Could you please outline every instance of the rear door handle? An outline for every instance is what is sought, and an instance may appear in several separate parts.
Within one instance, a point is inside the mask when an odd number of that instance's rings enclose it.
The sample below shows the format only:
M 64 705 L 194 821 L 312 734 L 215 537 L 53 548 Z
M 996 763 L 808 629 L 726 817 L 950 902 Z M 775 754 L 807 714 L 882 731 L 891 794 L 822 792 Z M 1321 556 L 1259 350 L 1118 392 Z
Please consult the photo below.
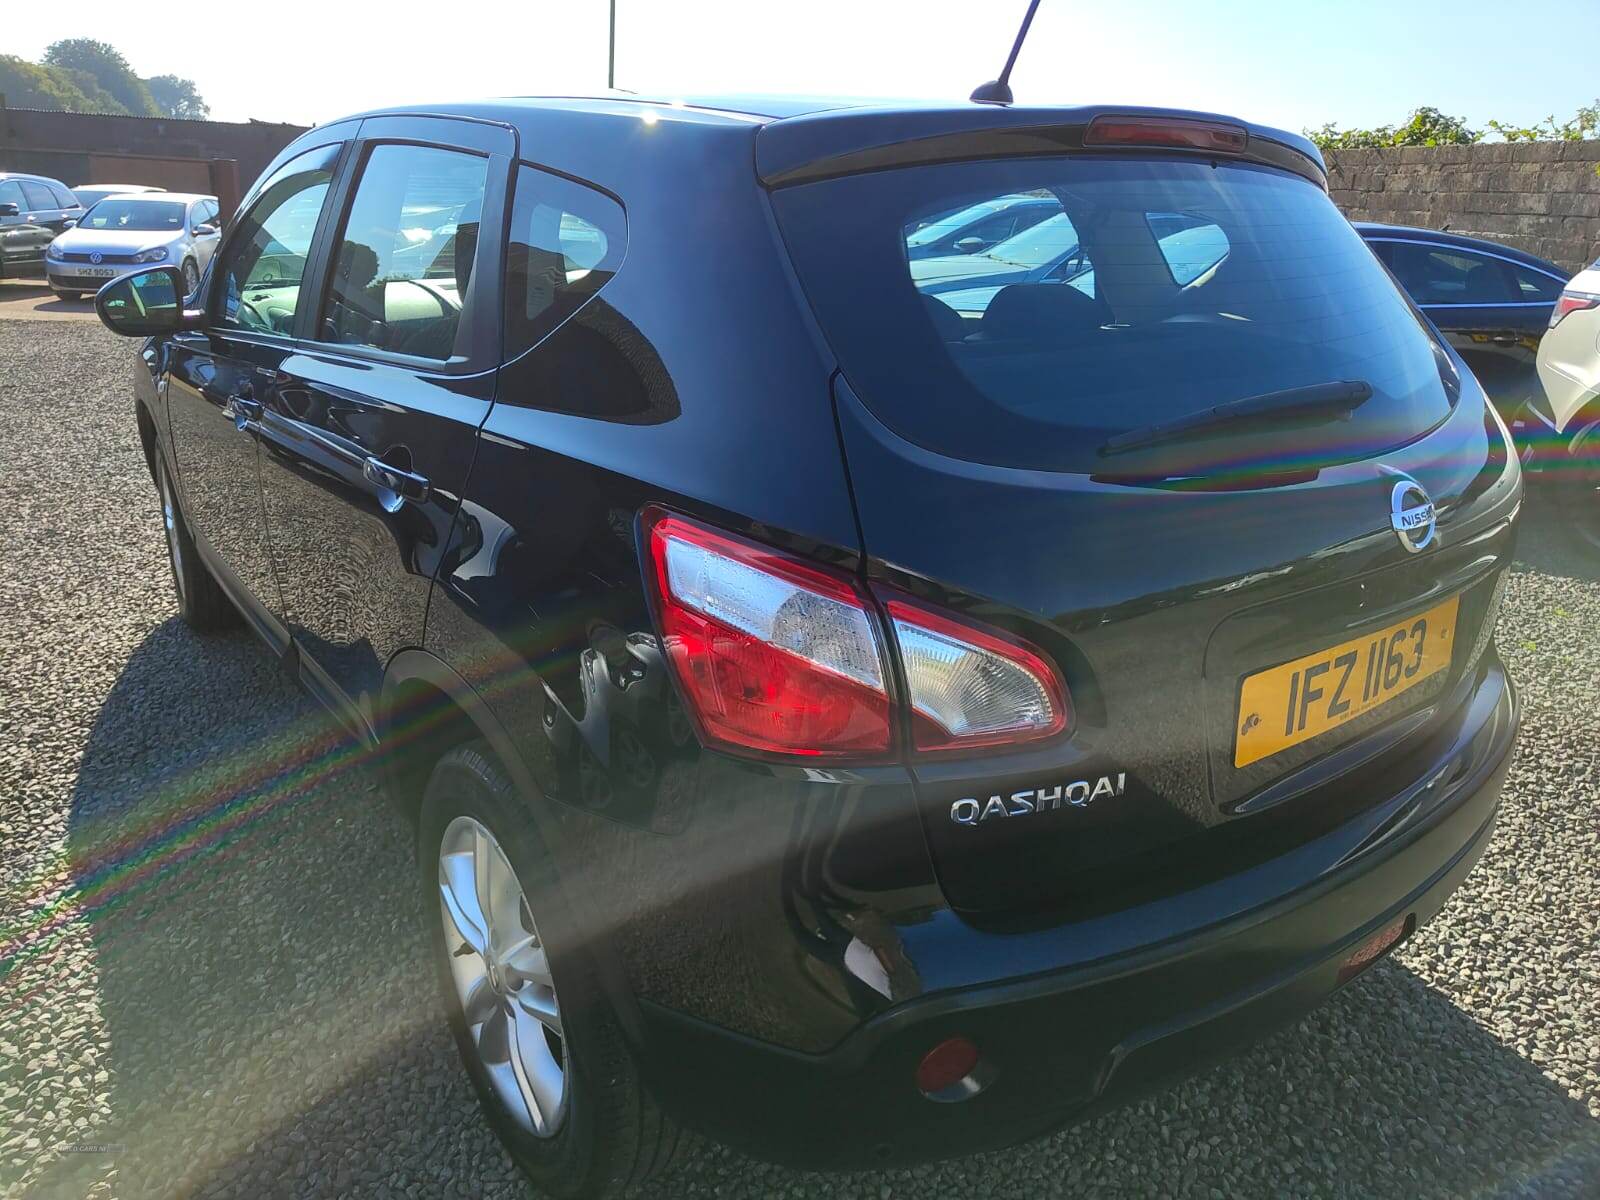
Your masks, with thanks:
M 392 511 L 398 508 L 401 500 L 409 500 L 420 503 L 428 499 L 431 489 L 430 481 L 422 475 L 402 470 L 387 463 L 377 456 L 367 456 L 363 462 L 363 477 L 370 483 L 393 494 L 397 499 L 393 505 L 385 504 Z
M 1511 346 L 1520 344 L 1521 338 L 1515 335 L 1503 334 L 1491 335 L 1489 340 L 1494 344 L 1504 346 Z

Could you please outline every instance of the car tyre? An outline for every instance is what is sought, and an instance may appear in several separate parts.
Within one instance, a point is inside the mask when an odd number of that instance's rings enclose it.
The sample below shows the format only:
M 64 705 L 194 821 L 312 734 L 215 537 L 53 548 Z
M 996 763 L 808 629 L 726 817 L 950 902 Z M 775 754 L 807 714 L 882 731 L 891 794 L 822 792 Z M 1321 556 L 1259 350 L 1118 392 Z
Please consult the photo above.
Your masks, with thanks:
M 555 864 L 537 831 L 529 806 L 485 742 L 472 742 L 448 752 L 436 765 L 425 788 L 418 830 L 418 857 L 422 907 L 453 1036 L 488 1122 L 535 1187 L 560 1200 L 621 1196 L 676 1158 L 685 1140 L 644 1088 L 611 1006 L 598 983 L 593 964 L 563 899 Z M 527 1058 L 514 1070 L 508 1035 L 494 1033 L 496 1020 L 522 1030 L 516 1044 L 561 1059 L 561 1099 L 552 1120 L 541 1130 L 533 1123 L 537 1100 L 514 1098 L 520 1081 L 533 1076 Z M 510 954 L 489 970 L 501 947 L 530 938 L 541 950 L 545 975 L 529 973 L 520 976 L 524 989 L 549 979 L 548 1007 L 559 1011 L 560 1035 L 515 1020 L 517 975 Z M 462 881 L 464 868 L 447 860 L 484 862 L 494 889 L 503 889 L 508 866 L 519 902 L 492 901 L 483 907 L 502 916 L 483 922 L 499 933 L 461 932 L 459 895 L 485 895 Z M 520 913 L 520 923 L 506 935 L 504 913 Z M 470 943 L 482 941 L 491 948 L 482 954 Z M 468 1021 L 467 1002 L 481 1020 Z M 545 1036 L 542 1048 L 526 1030 Z
M 1566 434 L 1566 457 L 1547 473 L 1553 476 L 1550 490 L 1563 524 L 1591 551 L 1600 551 L 1600 416 L 1591 412 L 1584 414 L 1584 422 Z
M 82 294 L 81 292 L 65 290 L 55 290 L 54 293 L 58 299 L 70 302 L 75 302 L 79 300 Z
M 164 459 L 158 450 L 155 471 L 168 556 L 180 617 L 193 629 L 204 632 L 223 629 L 238 623 L 239 615 L 237 610 L 200 558 L 183 514 Z
M 199 284 L 199 274 L 196 262 L 191 258 L 187 258 L 182 262 L 181 271 L 185 296 L 193 295 Z

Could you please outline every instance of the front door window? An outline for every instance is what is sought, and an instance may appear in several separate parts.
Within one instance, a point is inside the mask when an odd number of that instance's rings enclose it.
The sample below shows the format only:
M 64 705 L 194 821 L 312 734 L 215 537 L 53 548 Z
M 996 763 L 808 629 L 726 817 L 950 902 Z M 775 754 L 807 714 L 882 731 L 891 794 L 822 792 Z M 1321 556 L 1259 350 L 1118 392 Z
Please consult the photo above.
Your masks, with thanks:
M 240 227 L 226 249 L 214 319 L 222 327 L 287 335 L 292 334 L 311 246 L 341 147 L 332 145 L 305 152 L 280 168 L 264 186 L 251 210 L 240 218 Z

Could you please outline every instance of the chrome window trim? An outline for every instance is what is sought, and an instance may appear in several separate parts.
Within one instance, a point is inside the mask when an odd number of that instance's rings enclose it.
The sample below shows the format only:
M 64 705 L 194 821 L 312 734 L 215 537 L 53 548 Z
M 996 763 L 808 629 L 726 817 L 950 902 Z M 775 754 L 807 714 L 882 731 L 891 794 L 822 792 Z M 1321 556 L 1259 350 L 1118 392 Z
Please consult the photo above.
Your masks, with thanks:
M 1419 307 L 1426 309 L 1446 308 L 1453 309 L 1494 308 L 1551 308 L 1556 304 L 1555 300 L 1541 301 L 1471 302 L 1437 302 L 1417 301 Z
M 1533 264 L 1509 256 L 1473 246 L 1466 246 L 1436 241 L 1429 239 L 1400 237 L 1389 235 L 1362 236 L 1369 243 L 1381 242 L 1404 245 L 1421 245 L 1460 253 L 1473 254 L 1487 258 L 1491 258 L 1538 273 L 1555 280 L 1565 286 L 1570 277 L 1559 276 Z M 1480 305 L 1475 307 L 1503 307 L 1508 305 Z M 1555 303 L 1551 302 L 1511 302 L 1516 303 Z M 1440 308 L 1444 305 L 1433 305 Z

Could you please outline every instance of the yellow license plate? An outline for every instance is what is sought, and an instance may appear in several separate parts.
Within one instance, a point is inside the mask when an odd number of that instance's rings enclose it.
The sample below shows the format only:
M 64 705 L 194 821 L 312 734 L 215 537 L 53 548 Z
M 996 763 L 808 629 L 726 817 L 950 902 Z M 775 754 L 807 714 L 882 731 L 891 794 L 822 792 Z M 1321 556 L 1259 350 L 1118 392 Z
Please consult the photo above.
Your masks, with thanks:
M 1335 729 L 1412 688 L 1448 666 L 1452 657 L 1459 597 L 1453 597 L 1427 611 L 1386 628 L 1246 677 L 1242 685 L 1236 728 L 1234 767 L 1242 768 Z

